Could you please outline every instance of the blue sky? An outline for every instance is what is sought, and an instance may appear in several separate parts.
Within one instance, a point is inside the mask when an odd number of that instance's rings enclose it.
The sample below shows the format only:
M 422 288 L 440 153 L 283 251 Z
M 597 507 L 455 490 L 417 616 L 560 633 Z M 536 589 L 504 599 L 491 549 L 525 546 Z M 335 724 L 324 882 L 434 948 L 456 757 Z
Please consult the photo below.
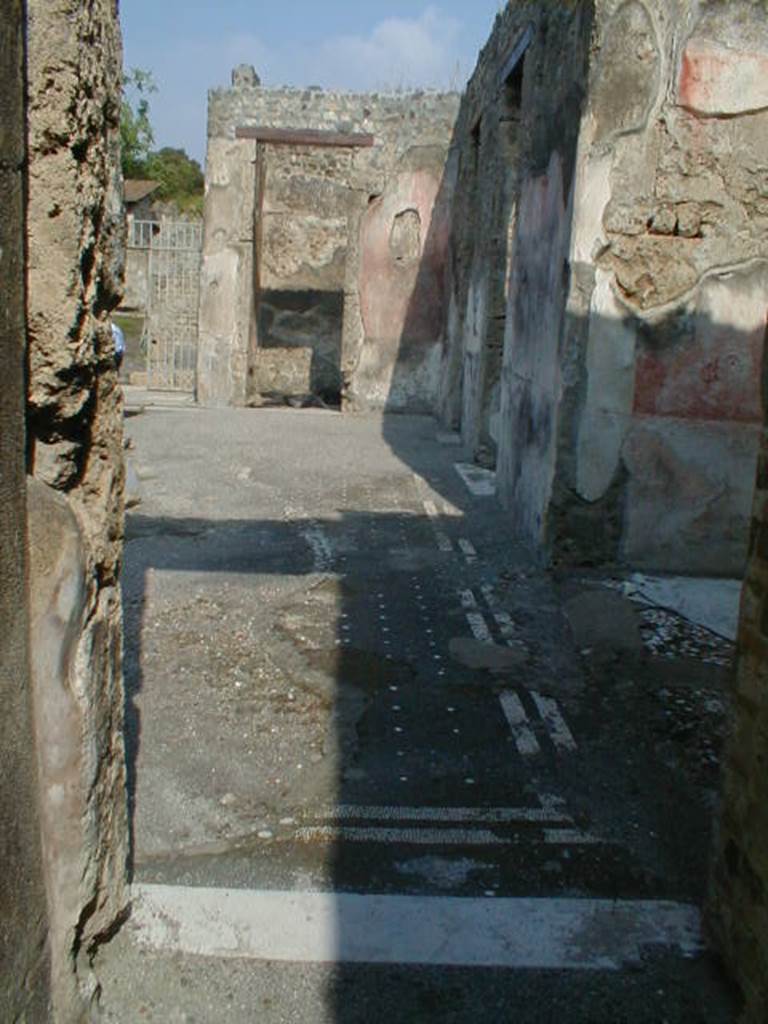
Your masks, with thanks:
M 421 3 L 374 0 L 271 0 L 184 0 L 120 0 L 125 66 L 151 70 L 159 91 L 149 99 L 157 146 L 181 146 L 202 162 L 205 145 L 206 95 L 210 87 L 229 84 L 230 68 L 239 63 L 253 63 L 265 86 L 310 85 L 355 90 L 381 90 L 416 87 L 461 88 L 474 67 L 478 51 L 487 38 L 503 0 L 443 0 Z

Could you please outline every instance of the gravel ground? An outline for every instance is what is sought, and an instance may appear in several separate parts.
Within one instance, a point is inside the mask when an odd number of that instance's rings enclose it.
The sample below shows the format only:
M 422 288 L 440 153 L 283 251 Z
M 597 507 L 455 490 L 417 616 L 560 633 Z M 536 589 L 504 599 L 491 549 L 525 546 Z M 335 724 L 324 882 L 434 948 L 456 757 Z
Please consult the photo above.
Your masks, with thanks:
M 435 423 L 424 417 L 343 417 L 322 410 L 219 410 L 148 408 L 126 421 L 140 499 L 128 517 L 124 576 L 127 715 L 135 878 L 174 885 L 468 896 L 588 897 L 703 902 L 732 653 L 729 643 L 665 610 L 634 608 L 616 590 L 613 577 L 567 571 L 543 574 L 513 542 L 496 499 L 472 497 L 452 465 L 461 452 L 437 441 Z M 720 1024 L 735 1019 L 734 1002 L 710 957 L 689 961 L 659 948 L 625 971 L 556 972 L 275 964 L 149 953 L 136 944 L 130 924 L 96 958 L 108 1021 L 471 1021 L 480 1009 L 490 1021 L 626 1024 Z M 539 807 L 548 796 L 567 812 L 572 828 L 562 842 L 549 842 L 539 826 L 496 832 L 503 845 L 417 844 L 404 838 L 351 841 L 342 829 L 321 830 L 324 810 L 342 807 Z M 526 754 L 505 716 L 511 702 L 523 708 L 536 752 Z M 602 602 L 599 627 L 588 636 L 574 623 L 595 621 L 588 602 Z M 574 741 L 571 748 L 553 728 L 552 707 Z

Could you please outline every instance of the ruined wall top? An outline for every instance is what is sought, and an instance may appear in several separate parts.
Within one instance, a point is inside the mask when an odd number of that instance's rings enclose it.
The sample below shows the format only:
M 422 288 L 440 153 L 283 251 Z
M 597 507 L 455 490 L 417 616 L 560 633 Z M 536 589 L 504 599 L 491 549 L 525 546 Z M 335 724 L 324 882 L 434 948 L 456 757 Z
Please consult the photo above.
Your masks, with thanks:
M 352 93 L 325 90 L 315 86 L 307 88 L 263 88 L 253 68 L 240 65 L 232 71 L 232 87 L 215 88 L 209 92 L 208 113 L 208 137 L 232 139 L 238 126 L 290 127 L 351 133 L 355 132 L 391 135 L 410 125 L 433 125 L 437 136 L 445 138 L 446 130 L 450 131 L 456 118 L 461 97 L 459 93 L 421 90 L 405 93 Z
M 231 81 L 233 89 L 242 88 L 252 88 L 260 86 L 261 80 L 252 65 L 241 64 L 232 69 Z

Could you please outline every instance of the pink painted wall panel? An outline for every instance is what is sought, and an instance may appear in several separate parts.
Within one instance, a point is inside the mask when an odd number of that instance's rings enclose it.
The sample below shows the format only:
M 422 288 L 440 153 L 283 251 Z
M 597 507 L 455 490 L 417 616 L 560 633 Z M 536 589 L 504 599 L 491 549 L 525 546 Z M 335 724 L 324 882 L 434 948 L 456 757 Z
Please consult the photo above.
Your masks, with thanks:
M 441 337 L 444 313 L 444 273 L 449 231 L 447 223 L 433 223 L 433 213 L 440 183 L 428 170 L 401 173 L 385 195 L 372 203 L 364 219 L 362 229 L 360 294 L 362 315 L 366 339 L 401 339 L 405 342 L 434 341 Z M 420 221 L 420 255 L 414 259 L 398 259 L 390 242 L 395 217 L 414 210 Z

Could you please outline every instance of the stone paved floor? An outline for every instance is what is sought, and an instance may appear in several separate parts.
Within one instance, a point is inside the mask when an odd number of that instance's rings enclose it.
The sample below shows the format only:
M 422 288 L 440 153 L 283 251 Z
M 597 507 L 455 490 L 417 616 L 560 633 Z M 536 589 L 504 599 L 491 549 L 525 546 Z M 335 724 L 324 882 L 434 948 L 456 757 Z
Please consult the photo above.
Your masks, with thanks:
M 341 417 L 326 411 L 147 409 L 126 421 L 142 501 L 129 515 L 125 564 L 127 723 L 131 771 L 136 909 L 133 920 L 98 958 L 108 1021 L 470 1021 L 483 1007 L 489 1020 L 588 1022 L 730 1021 L 735 1011 L 709 955 L 696 950 L 696 907 L 703 899 L 727 668 L 688 656 L 685 666 L 643 646 L 642 635 L 611 637 L 611 593 L 594 574 L 540 572 L 510 535 L 505 514 L 482 480 L 456 472 L 463 455 L 426 417 Z M 608 597 L 606 642 L 577 647 L 563 605 L 596 588 Z

